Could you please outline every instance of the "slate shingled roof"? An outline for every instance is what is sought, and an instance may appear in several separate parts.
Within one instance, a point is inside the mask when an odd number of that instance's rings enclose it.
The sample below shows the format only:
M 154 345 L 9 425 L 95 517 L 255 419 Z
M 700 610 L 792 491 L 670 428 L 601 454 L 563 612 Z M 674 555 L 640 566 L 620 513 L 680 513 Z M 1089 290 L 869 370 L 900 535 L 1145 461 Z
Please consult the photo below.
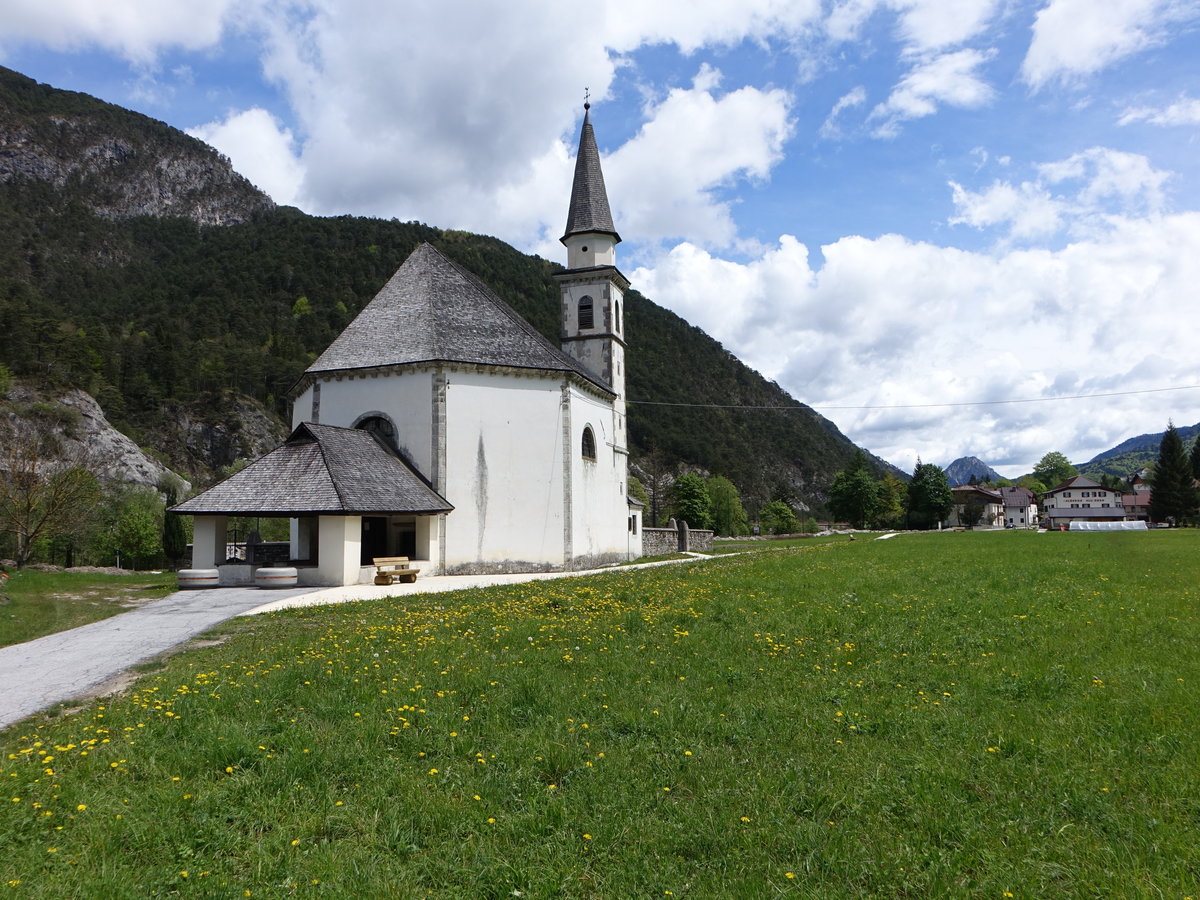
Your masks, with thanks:
M 308 423 L 298 426 L 283 445 L 206 491 L 175 506 L 172 511 L 189 514 L 286 515 L 428 514 L 452 511 L 453 507 L 405 464 L 389 453 L 367 431 Z
M 611 388 L 548 341 L 489 288 L 426 242 L 417 247 L 379 292 L 306 371 L 305 375 L 422 362 L 452 362 L 568 372 L 581 376 L 611 395 Z
M 613 224 L 593 128 L 590 122 L 590 115 L 585 104 L 585 113 L 578 150 L 567 223 L 562 241 L 574 234 L 587 233 L 599 233 L 612 235 L 618 243 L 621 239 Z

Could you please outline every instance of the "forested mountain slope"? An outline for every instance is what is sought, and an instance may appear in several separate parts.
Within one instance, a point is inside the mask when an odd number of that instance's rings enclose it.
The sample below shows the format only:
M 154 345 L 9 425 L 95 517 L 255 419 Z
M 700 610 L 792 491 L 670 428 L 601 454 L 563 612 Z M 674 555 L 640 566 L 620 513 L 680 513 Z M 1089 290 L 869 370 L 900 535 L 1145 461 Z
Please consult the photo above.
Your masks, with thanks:
M 1157 462 L 1164 432 L 1139 435 L 1128 439 L 1114 447 L 1095 456 L 1092 460 L 1077 466 L 1080 473 L 1096 479 L 1104 475 L 1113 475 L 1125 478 Z M 1189 450 L 1200 433 L 1200 423 L 1190 426 L 1177 427 L 1178 434 Z
M 554 263 L 520 253 L 497 239 L 418 224 L 356 217 L 321 218 L 274 206 L 241 178 L 222 168 L 216 152 L 167 126 L 79 94 L 52 90 L 0 69 L 0 322 L 0 361 L 17 376 L 44 386 L 78 386 L 98 399 L 112 423 L 201 483 L 230 460 L 209 458 L 180 432 L 180 422 L 207 419 L 235 430 L 249 400 L 276 414 L 282 434 L 288 413 L 288 391 L 302 371 L 378 290 L 417 244 L 427 240 L 480 277 L 554 343 L 559 339 L 559 298 Z M 779 494 L 817 506 L 856 448 L 835 426 L 744 365 L 706 334 L 635 292 L 627 294 L 628 393 L 631 400 L 690 405 L 658 406 L 630 403 L 629 427 L 635 455 L 655 448 L 686 466 L 726 475 L 740 487 L 752 509 Z M 147 178 L 184 170 L 190 174 L 173 195 L 204 199 L 193 216 L 176 207 L 145 208 L 132 201 Z M 88 140 L 45 148 L 46 139 L 12 141 L 12 135 L 44 135 L 64 110 L 88 124 Z M 119 165 L 79 167 L 76 155 L 98 145 L 130 148 Z M 787 406 L 788 410 L 722 409 L 718 406 Z M 57 166 L 70 175 L 48 179 L 37 173 Z

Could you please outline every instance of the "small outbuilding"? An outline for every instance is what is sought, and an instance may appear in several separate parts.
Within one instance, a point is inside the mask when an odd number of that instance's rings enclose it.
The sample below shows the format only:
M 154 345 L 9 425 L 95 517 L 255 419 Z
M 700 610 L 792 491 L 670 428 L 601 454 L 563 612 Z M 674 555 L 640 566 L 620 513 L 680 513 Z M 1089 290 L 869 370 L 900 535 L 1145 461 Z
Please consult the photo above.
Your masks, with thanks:
M 402 555 L 423 559 L 438 559 L 437 517 L 454 508 L 369 431 L 302 422 L 281 446 L 198 496 L 179 504 L 174 511 L 195 516 L 193 567 L 221 567 L 222 583 L 252 583 L 251 566 L 226 565 L 226 523 L 229 516 L 281 517 L 291 519 L 291 562 L 298 567 L 300 584 L 335 585 L 356 583 L 375 572 L 370 560 L 377 556 Z

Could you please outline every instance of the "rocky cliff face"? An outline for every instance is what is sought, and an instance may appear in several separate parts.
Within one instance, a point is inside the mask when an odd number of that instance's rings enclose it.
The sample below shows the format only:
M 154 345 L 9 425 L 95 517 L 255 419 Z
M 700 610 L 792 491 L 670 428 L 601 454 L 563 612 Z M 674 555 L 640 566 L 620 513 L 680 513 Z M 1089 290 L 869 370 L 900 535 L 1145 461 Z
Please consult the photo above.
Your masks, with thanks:
M 166 476 L 178 478 L 190 487 L 187 482 L 162 463 L 146 454 L 129 438 L 111 426 L 99 405 L 89 394 L 77 389 L 70 389 L 58 395 L 44 395 L 26 386 L 13 386 L 0 408 L 0 415 L 4 420 L 7 440 L 18 440 L 25 431 L 51 422 L 57 433 L 63 457 L 82 461 L 100 478 L 155 488 Z
M 43 181 L 65 200 L 79 200 L 103 218 L 179 216 L 207 225 L 227 225 L 247 221 L 258 211 L 273 208 L 273 202 L 233 170 L 229 161 L 204 143 L 146 117 L 81 94 L 54 89 L 0 67 L 0 184 Z
M 254 460 L 278 446 L 287 435 L 287 428 L 260 405 L 241 395 L 227 394 L 221 398 L 215 418 L 212 406 L 201 409 L 174 404 L 167 412 L 168 429 L 155 440 L 156 449 L 202 481 L 210 481 L 224 468 L 243 460 Z
M 182 480 L 185 493 L 193 481 L 202 484 L 216 479 L 222 469 L 244 460 L 253 460 L 275 448 L 286 436 L 287 428 L 256 402 L 233 394 L 220 399 L 220 419 L 180 406 L 167 410 L 168 430 L 153 437 L 153 449 L 148 452 L 110 424 L 98 402 L 83 390 L 71 389 L 60 392 L 40 392 L 27 385 L 14 385 L 0 401 L 0 423 L 3 439 L 10 440 L 28 430 L 50 424 L 58 436 L 63 458 L 82 461 L 100 478 L 156 488 L 166 476 Z

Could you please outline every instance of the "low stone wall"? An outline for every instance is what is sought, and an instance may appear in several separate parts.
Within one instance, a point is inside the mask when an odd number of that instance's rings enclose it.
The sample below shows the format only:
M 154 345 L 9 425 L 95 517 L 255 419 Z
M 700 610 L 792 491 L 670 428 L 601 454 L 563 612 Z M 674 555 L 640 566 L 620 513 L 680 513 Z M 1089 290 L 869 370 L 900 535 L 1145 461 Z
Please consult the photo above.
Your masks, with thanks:
M 643 556 L 669 555 L 680 552 L 707 552 L 713 549 L 714 531 L 706 529 L 691 529 L 685 521 L 677 523 L 673 518 L 666 528 L 643 528 L 642 538 Z

